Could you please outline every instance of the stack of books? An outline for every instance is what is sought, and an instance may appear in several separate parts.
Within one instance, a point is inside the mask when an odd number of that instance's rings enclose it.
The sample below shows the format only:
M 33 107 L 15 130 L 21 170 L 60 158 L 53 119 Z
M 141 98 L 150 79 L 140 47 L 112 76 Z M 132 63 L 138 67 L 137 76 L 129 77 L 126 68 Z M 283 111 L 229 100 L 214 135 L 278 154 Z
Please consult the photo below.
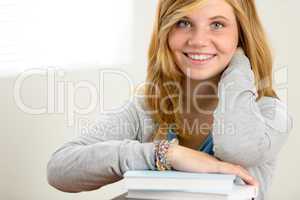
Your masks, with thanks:
M 124 183 L 126 190 L 128 190 L 126 198 L 140 199 L 169 200 L 210 200 L 251 200 L 256 198 L 258 193 L 258 187 L 247 185 L 242 182 L 236 183 L 237 176 L 231 174 L 209 173 L 196 173 L 177 171 L 163 171 L 141 170 L 136 170 L 132 171 L 127 171 L 124 175 Z

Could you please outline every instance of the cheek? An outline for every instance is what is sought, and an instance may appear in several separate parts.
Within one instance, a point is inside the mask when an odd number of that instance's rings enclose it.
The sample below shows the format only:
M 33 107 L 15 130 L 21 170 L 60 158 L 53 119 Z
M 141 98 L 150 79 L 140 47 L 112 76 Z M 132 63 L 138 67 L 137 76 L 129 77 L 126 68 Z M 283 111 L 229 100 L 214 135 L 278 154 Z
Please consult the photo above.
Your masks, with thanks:
M 216 46 L 220 56 L 221 59 L 222 57 L 223 62 L 227 63 L 227 65 L 230 61 L 237 48 L 238 42 L 238 36 L 235 34 L 228 34 L 221 37 L 219 37 L 216 41 Z
M 185 39 L 184 35 L 183 35 L 178 32 L 174 31 L 170 33 L 168 38 L 168 42 L 170 49 L 174 55 L 177 51 L 181 51 L 185 44 Z
M 238 44 L 238 36 L 232 35 L 224 35 L 217 39 L 217 45 L 218 49 L 221 53 L 228 54 L 230 54 L 234 52 Z
M 168 35 L 168 45 L 171 51 L 175 51 L 174 50 L 176 46 L 176 39 L 175 41 L 176 35 L 175 37 L 174 31 L 171 31 Z

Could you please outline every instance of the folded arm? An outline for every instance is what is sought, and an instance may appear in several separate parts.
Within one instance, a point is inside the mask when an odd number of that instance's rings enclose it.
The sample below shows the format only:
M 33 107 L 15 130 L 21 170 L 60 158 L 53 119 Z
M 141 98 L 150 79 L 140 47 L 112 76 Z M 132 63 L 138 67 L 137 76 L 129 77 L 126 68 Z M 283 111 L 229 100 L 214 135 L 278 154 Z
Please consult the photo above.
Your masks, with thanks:
M 49 184 L 62 191 L 69 192 L 76 192 L 87 191 L 97 189 L 107 184 L 115 182 L 121 179 L 123 174 L 128 170 L 141 169 L 154 169 L 154 147 L 153 143 L 140 143 L 139 139 L 140 131 L 139 120 L 134 106 L 131 102 L 126 108 L 119 113 L 111 114 L 102 114 L 98 117 L 94 126 L 90 129 L 88 133 L 66 143 L 52 154 L 47 166 L 48 180 Z
M 219 103 L 214 113 L 213 135 L 215 156 L 230 162 L 247 167 L 255 166 L 276 158 L 276 157 L 286 140 L 289 132 L 292 126 L 292 119 L 288 114 L 286 106 L 278 99 L 274 97 L 263 97 L 256 102 L 257 92 L 255 86 L 253 73 L 248 59 L 244 54 L 239 53 L 234 56 L 230 65 L 224 72 L 219 83 Z
M 279 153 L 287 139 L 292 126 L 292 119 L 289 115 L 286 105 L 275 97 L 263 97 L 256 101 L 257 95 L 257 91 L 255 85 L 254 76 L 248 58 L 242 53 L 238 53 L 234 55 L 231 63 L 222 75 L 219 85 L 219 89 L 218 93 L 219 99 L 219 103 L 214 113 L 213 137 L 214 147 L 214 155 L 218 158 L 223 161 L 242 166 L 248 170 L 250 174 L 254 176 L 260 183 L 260 190 L 258 198 L 263 200 L 271 183 L 276 164 L 276 160 Z

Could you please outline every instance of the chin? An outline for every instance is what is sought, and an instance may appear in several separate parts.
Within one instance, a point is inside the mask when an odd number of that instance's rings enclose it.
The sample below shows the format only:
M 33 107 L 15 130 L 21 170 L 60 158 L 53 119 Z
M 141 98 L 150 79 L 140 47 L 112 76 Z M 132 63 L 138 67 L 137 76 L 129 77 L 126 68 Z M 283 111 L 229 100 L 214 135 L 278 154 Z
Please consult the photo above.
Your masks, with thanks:
M 186 71 L 185 74 L 186 78 L 189 79 L 199 81 L 203 81 L 210 80 L 217 77 L 219 74 L 220 73 L 216 73 L 204 71 L 197 71 L 195 72 L 191 71 L 191 74 L 188 74 Z
M 185 76 L 188 78 L 192 80 L 199 81 L 206 81 L 211 79 L 212 78 L 214 77 L 206 76 Z

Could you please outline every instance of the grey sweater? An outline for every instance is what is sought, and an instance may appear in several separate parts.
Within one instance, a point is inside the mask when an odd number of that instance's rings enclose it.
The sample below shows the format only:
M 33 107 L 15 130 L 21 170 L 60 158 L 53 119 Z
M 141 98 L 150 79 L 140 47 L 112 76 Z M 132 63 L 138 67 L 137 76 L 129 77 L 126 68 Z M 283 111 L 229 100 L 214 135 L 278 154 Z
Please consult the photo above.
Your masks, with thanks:
M 260 185 L 258 200 L 264 200 L 271 184 L 277 161 L 277 156 L 287 139 L 292 127 L 292 120 L 284 103 L 274 97 L 263 97 L 256 101 L 257 93 L 254 83 L 254 76 L 248 59 L 243 53 L 239 52 L 233 56 L 230 64 L 222 74 L 218 87 L 219 102 L 214 112 L 214 119 L 212 131 L 215 157 L 227 162 L 243 166 L 259 181 Z M 154 155 L 154 144 L 150 142 L 150 138 L 157 126 L 152 119 L 148 110 L 145 106 L 143 96 L 134 96 L 119 113 L 100 113 L 87 134 L 82 134 L 77 138 L 64 144 L 53 153 L 47 165 L 48 183 L 62 192 L 77 192 L 95 190 L 105 185 L 122 179 L 124 173 L 128 170 L 144 170 L 148 169 L 155 170 Z

